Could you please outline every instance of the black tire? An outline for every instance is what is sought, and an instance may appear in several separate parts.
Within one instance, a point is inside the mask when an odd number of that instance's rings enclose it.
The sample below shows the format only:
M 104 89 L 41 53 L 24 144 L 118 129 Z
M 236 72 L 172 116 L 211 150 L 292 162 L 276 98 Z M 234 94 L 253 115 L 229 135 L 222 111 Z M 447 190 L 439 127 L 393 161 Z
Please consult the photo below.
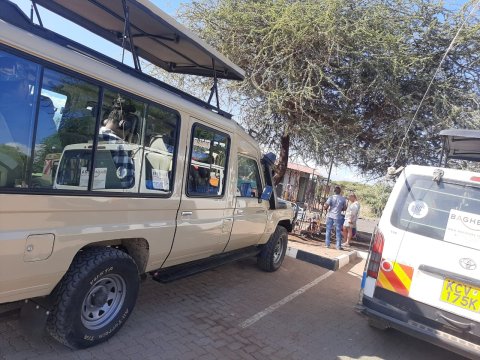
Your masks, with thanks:
M 271 236 L 267 243 L 263 247 L 261 252 L 258 256 L 257 261 L 257 265 L 263 270 L 268 272 L 272 272 L 278 270 L 282 264 L 284 259 L 287 248 L 288 238 L 288 233 L 286 229 L 281 226 L 277 226 L 276 230 Z
M 139 276 L 137 267 L 133 259 L 123 251 L 113 248 L 99 247 L 97 248 L 88 248 L 79 252 L 75 257 L 69 269 L 51 295 L 53 305 L 52 310 L 47 320 L 47 331 L 54 338 L 66 346 L 77 349 L 90 347 L 105 341 L 113 336 L 124 324 L 133 310 L 137 298 L 139 286 Z

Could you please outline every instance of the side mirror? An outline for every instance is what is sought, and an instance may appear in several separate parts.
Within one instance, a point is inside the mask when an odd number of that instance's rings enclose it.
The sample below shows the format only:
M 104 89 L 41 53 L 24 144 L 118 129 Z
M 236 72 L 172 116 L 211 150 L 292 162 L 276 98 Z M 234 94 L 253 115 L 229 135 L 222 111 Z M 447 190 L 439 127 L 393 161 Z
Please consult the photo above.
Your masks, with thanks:
M 273 189 L 273 187 L 269 185 L 266 185 L 264 189 L 261 196 L 261 200 L 264 200 L 269 201 L 272 195 Z

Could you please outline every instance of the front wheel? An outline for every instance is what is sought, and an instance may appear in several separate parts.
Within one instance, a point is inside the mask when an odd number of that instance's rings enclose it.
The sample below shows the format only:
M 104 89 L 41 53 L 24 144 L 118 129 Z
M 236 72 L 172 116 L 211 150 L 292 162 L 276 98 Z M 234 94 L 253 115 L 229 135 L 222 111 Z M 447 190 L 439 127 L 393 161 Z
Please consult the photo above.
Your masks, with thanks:
M 268 242 L 264 245 L 262 250 L 257 259 L 257 263 L 260 268 L 265 271 L 270 272 L 276 271 L 280 267 L 283 262 L 287 248 L 288 238 L 288 234 L 286 229 L 281 226 L 277 226 L 276 230 L 271 236 Z
M 47 330 L 51 336 L 63 344 L 72 348 L 84 348 L 96 345 L 112 337 L 124 324 L 134 308 L 139 288 L 139 278 L 137 266 L 132 258 L 123 251 L 112 248 L 99 247 L 97 248 L 88 248 L 79 252 L 74 259 L 69 269 L 52 293 L 53 307 L 47 321 Z

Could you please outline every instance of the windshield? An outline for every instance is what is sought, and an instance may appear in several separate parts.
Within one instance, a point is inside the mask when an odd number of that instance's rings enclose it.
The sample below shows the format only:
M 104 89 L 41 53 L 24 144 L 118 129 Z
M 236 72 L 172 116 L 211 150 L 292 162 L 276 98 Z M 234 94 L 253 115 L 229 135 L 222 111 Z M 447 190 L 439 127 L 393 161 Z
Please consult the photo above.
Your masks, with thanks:
M 480 249 L 480 189 L 469 184 L 442 181 L 438 184 L 429 177 L 421 176 L 411 176 L 407 179 L 395 205 L 391 218 L 392 224 L 403 230 L 432 238 L 462 245 L 477 249 Z

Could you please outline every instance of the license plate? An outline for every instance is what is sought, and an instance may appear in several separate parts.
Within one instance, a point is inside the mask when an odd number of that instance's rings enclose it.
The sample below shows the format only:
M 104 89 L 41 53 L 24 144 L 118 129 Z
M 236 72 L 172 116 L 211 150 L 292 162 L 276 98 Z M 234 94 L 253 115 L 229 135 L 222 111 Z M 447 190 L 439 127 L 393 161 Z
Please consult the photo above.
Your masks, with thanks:
M 449 279 L 445 279 L 443 285 L 441 296 L 441 300 L 454 305 L 471 311 L 478 312 L 480 311 L 480 288 L 475 287 L 458 281 Z

